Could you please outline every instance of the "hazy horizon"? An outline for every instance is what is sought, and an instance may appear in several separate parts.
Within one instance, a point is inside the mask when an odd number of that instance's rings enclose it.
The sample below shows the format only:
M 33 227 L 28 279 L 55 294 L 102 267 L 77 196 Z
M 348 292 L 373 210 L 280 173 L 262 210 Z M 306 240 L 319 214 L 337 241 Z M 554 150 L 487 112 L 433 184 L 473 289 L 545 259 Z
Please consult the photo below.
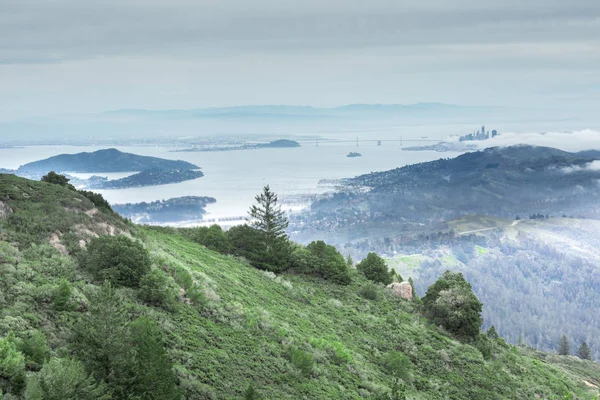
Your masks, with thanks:
M 38 0 L 10 0 L 0 3 L 0 122 L 68 114 L 91 114 L 120 109 L 188 109 L 267 104 L 290 104 L 331 107 L 347 104 L 402 104 L 431 103 L 524 108 L 543 114 L 585 122 L 592 129 L 600 99 L 600 3 L 592 0 L 579 0 L 576 5 L 564 0 L 517 2 L 459 0 L 450 5 L 440 0 L 410 1 L 306 1 L 302 2 L 263 0 L 244 2 L 238 0 L 202 1 L 176 0 L 81 2 L 70 0 L 50 3 Z

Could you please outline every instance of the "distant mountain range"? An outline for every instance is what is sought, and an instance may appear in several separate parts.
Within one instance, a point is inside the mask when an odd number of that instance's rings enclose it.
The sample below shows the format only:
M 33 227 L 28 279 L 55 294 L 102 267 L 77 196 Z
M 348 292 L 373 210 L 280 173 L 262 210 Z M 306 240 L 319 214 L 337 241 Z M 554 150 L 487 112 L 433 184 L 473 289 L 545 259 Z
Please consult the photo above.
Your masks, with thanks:
M 133 109 L 117 110 L 104 113 L 103 115 L 113 117 L 156 118 L 188 119 L 203 118 L 212 118 L 223 119 L 234 118 L 287 119 L 333 119 L 346 118 L 355 119 L 368 118 L 420 116 L 427 115 L 433 116 L 438 115 L 454 115 L 472 112 L 498 112 L 512 110 L 504 107 L 488 107 L 462 106 L 439 103 L 419 103 L 410 105 L 394 104 L 354 104 L 329 108 L 320 108 L 308 106 L 269 105 L 255 106 L 243 106 L 193 109 L 185 110 L 153 110 Z
M 0 129 L 3 133 L 0 142 L 7 145 L 24 144 L 64 143 L 77 144 L 97 143 L 105 145 L 135 138 L 137 141 L 150 142 L 159 138 L 184 138 L 216 135 L 238 137 L 242 135 L 263 140 L 267 137 L 288 135 L 309 134 L 319 134 L 325 132 L 342 132 L 359 130 L 389 129 L 399 124 L 410 125 L 454 124 L 461 123 L 471 124 L 484 122 L 489 123 L 530 121 L 537 119 L 549 120 L 547 113 L 508 107 L 465 106 L 437 103 L 403 104 L 354 104 L 329 108 L 302 106 L 272 105 L 160 110 L 126 109 L 93 114 L 62 115 L 0 123 Z

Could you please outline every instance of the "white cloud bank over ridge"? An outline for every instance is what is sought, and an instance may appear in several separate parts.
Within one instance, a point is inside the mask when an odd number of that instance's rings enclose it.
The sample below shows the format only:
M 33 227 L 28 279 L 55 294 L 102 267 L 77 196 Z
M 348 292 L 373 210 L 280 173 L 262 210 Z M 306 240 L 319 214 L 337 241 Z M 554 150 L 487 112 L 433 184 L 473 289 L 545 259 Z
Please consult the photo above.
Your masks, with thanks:
M 562 168 L 561 171 L 565 173 L 571 173 L 583 171 L 588 171 L 599 172 L 600 170 L 600 160 L 596 160 L 589 163 L 582 165 L 575 165 L 568 167 Z
M 586 129 L 581 131 L 567 132 L 526 133 L 522 133 L 504 132 L 492 139 L 480 142 L 476 142 L 480 148 L 485 148 L 497 146 L 502 147 L 521 144 L 552 147 L 567 151 L 573 152 L 593 149 L 600 150 L 600 131 Z M 600 170 L 600 161 L 598 166 Z

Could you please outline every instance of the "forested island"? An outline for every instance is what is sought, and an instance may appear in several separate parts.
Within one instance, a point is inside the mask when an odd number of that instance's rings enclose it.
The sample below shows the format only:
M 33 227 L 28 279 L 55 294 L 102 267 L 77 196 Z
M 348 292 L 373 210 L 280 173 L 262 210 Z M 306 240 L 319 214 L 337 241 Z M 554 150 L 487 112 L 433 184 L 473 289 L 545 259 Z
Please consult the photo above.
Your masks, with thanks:
M 127 172 L 136 172 L 148 170 L 190 170 L 199 169 L 199 167 L 189 162 L 177 160 L 171 160 L 154 157 L 142 156 L 130 153 L 125 153 L 113 148 L 114 149 L 106 149 L 93 152 L 86 152 L 74 154 L 64 154 L 55 156 L 42 160 L 26 164 L 18 168 L 17 172 L 22 174 L 27 173 L 40 173 L 44 174 L 50 171 L 61 172 L 86 173 L 104 173 Z
M 174 150 L 174 152 L 199 152 L 222 151 L 244 150 L 248 150 L 268 148 L 296 148 L 301 146 L 298 142 L 290 140 L 281 139 L 265 143 L 252 143 L 239 145 L 227 146 L 201 147 L 196 147 L 178 150 Z
M 205 207 L 209 204 L 215 203 L 217 200 L 211 197 L 187 196 L 151 202 L 132 203 L 120 204 L 113 204 L 112 209 L 119 214 L 138 223 L 158 223 L 177 222 L 195 220 L 201 220 L 206 213 Z
M 357 157 L 361 157 L 362 155 L 362 154 L 355 152 L 351 152 L 347 154 L 346 157 L 353 158 Z
M 0 173 L 8 173 L 31 179 L 39 180 L 50 171 L 62 173 L 68 177 L 72 185 L 81 188 L 102 190 L 103 189 L 120 189 L 171 184 L 199 178 L 204 175 L 198 166 L 185 161 L 164 159 L 155 157 L 141 156 L 130 153 L 125 153 L 115 149 L 106 149 L 90 153 L 86 152 L 75 154 L 63 154 L 23 165 L 16 170 L 0 169 Z M 88 179 L 82 179 L 69 175 L 68 172 L 77 173 L 98 173 L 137 172 L 129 176 L 120 179 L 110 180 L 106 177 L 95 175 Z
M 155 170 L 146 170 L 124 178 L 113 180 L 109 180 L 104 177 L 94 176 L 87 180 L 78 180 L 75 182 L 80 182 L 85 187 L 89 189 L 120 189 L 149 186 L 154 186 L 170 184 L 196 179 L 205 176 L 200 170 L 163 170 L 157 169 Z

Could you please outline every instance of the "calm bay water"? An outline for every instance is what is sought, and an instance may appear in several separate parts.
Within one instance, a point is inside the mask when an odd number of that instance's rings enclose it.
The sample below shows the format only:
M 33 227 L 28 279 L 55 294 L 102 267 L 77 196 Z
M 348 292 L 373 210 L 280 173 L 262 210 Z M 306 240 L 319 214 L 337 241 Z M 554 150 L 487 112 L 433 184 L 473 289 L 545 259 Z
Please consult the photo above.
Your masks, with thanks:
M 378 147 L 374 141 L 370 143 L 350 144 L 321 143 L 318 147 L 313 143 L 305 143 L 299 148 L 246 150 L 240 151 L 187 153 L 183 152 L 171 152 L 169 148 L 159 147 L 116 147 L 121 151 L 170 159 L 179 159 L 191 162 L 201 167 L 205 176 L 196 180 L 162 186 L 100 191 L 110 203 L 151 201 L 191 195 L 215 197 L 218 203 L 207 206 L 208 219 L 244 216 L 263 186 L 267 184 L 282 197 L 307 194 L 319 194 L 331 188 L 317 186 L 318 180 L 347 178 L 371 172 L 387 170 L 410 164 L 438 159 L 442 157 L 454 157 L 461 153 L 442 153 L 431 151 L 402 151 L 399 144 L 385 143 Z M 16 168 L 22 164 L 60 154 L 97 150 L 101 147 L 75 146 L 33 146 L 24 148 L 0 149 L 0 168 Z M 363 157 L 349 158 L 345 156 L 352 151 L 361 153 Z M 128 174 L 99 174 L 114 179 Z M 92 174 L 75 174 L 85 178 Z

